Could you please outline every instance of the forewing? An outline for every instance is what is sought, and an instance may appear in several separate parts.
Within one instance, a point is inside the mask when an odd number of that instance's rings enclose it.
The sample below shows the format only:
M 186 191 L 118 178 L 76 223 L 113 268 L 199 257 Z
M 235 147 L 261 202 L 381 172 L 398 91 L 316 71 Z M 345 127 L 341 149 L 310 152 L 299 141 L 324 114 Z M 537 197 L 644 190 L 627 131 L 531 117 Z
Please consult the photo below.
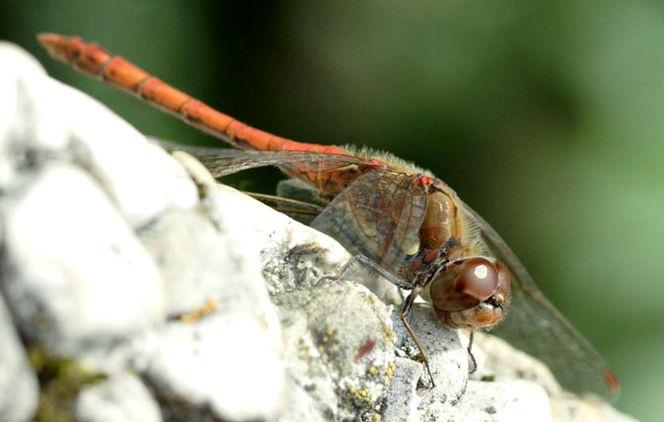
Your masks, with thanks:
M 292 169 L 298 172 L 327 172 L 336 171 L 352 165 L 366 165 L 368 161 L 349 155 L 303 151 L 251 151 L 222 148 L 199 148 L 176 145 L 159 141 L 169 149 L 179 149 L 187 152 L 197 157 L 209 170 L 215 178 L 232 174 L 249 169 L 268 166 L 278 166 Z
M 419 250 L 419 231 L 426 208 L 426 192 L 423 187 L 406 174 L 373 169 L 360 176 L 333 200 L 312 223 L 313 227 L 333 237 L 355 255 L 359 254 L 364 256 L 397 277 L 402 276 L 408 258 Z
M 493 228 L 473 210 L 464 203 L 465 209 L 478 225 L 495 257 L 503 262 L 512 272 L 512 302 L 503 321 L 490 332 L 506 340 L 515 347 L 537 358 L 547 364 L 563 387 L 568 390 L 580 394 L 590 392 L 611 400 L 617 397 L 618 386 L 613 373 L 606 362 L 592 346 L 565 318 L 541 292 L 521 262 Z

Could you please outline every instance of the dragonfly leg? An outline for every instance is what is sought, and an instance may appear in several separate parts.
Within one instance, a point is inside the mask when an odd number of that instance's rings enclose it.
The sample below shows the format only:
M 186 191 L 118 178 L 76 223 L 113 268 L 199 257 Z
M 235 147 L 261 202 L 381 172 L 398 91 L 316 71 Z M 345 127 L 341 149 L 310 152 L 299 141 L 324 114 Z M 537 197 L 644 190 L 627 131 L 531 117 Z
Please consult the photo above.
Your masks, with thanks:
M 359 254 L 354 256 L 347 261 L 335 275 L 327 275 L 322 277 L 317 280 L 316 285 L 322 281 L 334 281 L 339 280 L 353 265 L 359 265 L 363 268 L 375 273 L 398 287 L 409 290 L 413 289 L 413 285 L 402 280 L 395 275 L 381 267 L 373 261 L 363 255 Z
M 342 277 L 350 267 L 354 264 L 360 260 L 361 255 L 355 255 L 345 263 L 337 273 L 333 275 L 326 275 L 319 278 L 315 283 L 315 286 L 322 282 L 326 282 L 330 281 L 334 282 L 342 278 Z
M 435 382 L 429 364 L 428 359 L 414 331 L 408 322 L 413 303 L 416 297 L 420 294 L 423 289 L 423 286 L 416 286 L 406 299 L 404 306 L 400 315 L 400 319 L 419 351 L 421 355 L 431 382 L 431 388 L 435 387 Z
M 474 330 L 470 330 L 469 341 L 469 343 L 467 349 L 469 360 L 470 365 L 469 374 L 473 374 L 477 369 L 477 362 L 472 352 L 472 348 L 474 336 Z

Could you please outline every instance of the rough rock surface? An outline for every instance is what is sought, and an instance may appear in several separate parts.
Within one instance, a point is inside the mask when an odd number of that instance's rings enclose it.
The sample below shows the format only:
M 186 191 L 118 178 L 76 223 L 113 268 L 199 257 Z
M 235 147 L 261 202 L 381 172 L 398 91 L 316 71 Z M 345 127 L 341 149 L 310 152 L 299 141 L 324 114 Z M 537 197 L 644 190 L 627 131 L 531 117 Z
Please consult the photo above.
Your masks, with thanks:
M 473 352 L 479 370 L 470 376 L 466 333 L 440 326 L 429 306 L 420 303 L 410 320 L 428 356 L 436 386 L 432 388 L 417 351 L 398 319 L 399 292 L 360 271 L 337 272 L 351 257 L 337 242 L 232 189 L 216 183 L 195 159 L 180 151 L 170 155 L 91 98 L 47 77 L 37 62 L 15 46 L 0 43 L 0 231 L 0 421 L 25 422 L 38 412 L 40 420 L 115 421 L 346 421 L 519 420 L 566 421 L 585 420 L 608 421 L 630 420 L 601 401 L 582 400 L 562 392 L 544 366 L 489 335 L 477 335 Z
M 28 420 L 33 413 L 38 401 L 39 389 L 37 378 L 28 363 L 27 357 L 12 323 L 12 319 L 1 296 L 0 299 L 0 420 L 10 422 Z
M 162 422 L 163 420 L 158 404 L 150 392 L 137 376 L 127 373 L 122 373 L 89 387 L 84 388 L 78 395 L 74 404 L 73 411 L 76 420 L 82 422 Z

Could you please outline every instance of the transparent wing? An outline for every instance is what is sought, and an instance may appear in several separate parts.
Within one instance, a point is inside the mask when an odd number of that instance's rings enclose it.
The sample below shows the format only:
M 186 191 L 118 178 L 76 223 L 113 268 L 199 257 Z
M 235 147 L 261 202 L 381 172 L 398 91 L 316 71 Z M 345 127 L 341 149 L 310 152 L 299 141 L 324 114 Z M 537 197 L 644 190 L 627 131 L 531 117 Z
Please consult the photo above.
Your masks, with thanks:
M 618 386 L 615 376 L 605 361 L 593 347 L 565 318 L 546 298 L 536 285 L 524 266 L 495 230 L 480 216 L 467 205 L 463 204 L 467 212 L 476 222 L 495 257 L 507 265 L 512 274 L 512 300 L 504 320 L 490 332 L 506 340 L 515 347 L 537 358 L 547 364 L 563 387 L 568 390 L 580 394 L 591 392 L 610 400 L 615 399 L 618 393 Z
M 299 172 L 327 172 L 338 171 L 349 166 L 368 165 L 367 161 L 357 157 L 349 155 L 303 151 L 256 151 L 238 150 L 226 148 L 200 148 L 177 145 L 167 141 L 159 140 L 160 144 L 170 150 L 183 150 L 197 157 L 210 171 L 214 177 L 221 177 L 249 169 L 268 166 L 279 166 Z
M 333 237 L 355 255 L 362 255 L 396 276 L 402 275 L 408 257 L 417 252 L 419 245 L 419 230 L 423 220 L 426 207 L 426 192 L 422 186 L 416 183 L 406 174 L 373 169 L 360 176 L 333 200 L 312 223 L 311 226 Z

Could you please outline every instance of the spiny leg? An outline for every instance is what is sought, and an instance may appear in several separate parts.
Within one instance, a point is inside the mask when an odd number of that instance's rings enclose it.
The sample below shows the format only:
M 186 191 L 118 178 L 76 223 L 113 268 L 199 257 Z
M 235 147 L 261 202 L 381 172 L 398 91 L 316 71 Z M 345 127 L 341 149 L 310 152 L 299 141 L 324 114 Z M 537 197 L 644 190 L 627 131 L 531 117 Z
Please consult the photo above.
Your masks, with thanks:
M 362 266 L 363 268 L 374 272 L 391 283 L 401 288 L 410 290 L 413 289 L 413 285 L 402 280 L 395 275 L 381 267 L 375 262 L 363 255 L 357 254 L 348 260 L 335 275 L 327 275 L 318 279 L 316 283 L 317 284 L 323 281 L 338 281 L 346 272 L 352 266 L 358 264 Z
M 473 374 L 477 369 L 477 363 L 475 358 L 472 352 L 472 348 L 474 336 L 474 330 L 471 329 L 470 332 L 469 339 L 469 343 L 467 349 L 468 354 L 470 359 L 471 367 L 470 371 L 469 369 L 469 374 Z
M 408 322 L 412 306 L 416 297 L 422 292 L 423 288 L 422 286 L 416 286 L 406 299 L 404 306 L 400 315 L 400 319 L 419 351 L 422 357 L 428 374 L 431 381 L 431 388 L 435 387 L 435 382 L 429 364 L 428 359 L 414 331 Z

